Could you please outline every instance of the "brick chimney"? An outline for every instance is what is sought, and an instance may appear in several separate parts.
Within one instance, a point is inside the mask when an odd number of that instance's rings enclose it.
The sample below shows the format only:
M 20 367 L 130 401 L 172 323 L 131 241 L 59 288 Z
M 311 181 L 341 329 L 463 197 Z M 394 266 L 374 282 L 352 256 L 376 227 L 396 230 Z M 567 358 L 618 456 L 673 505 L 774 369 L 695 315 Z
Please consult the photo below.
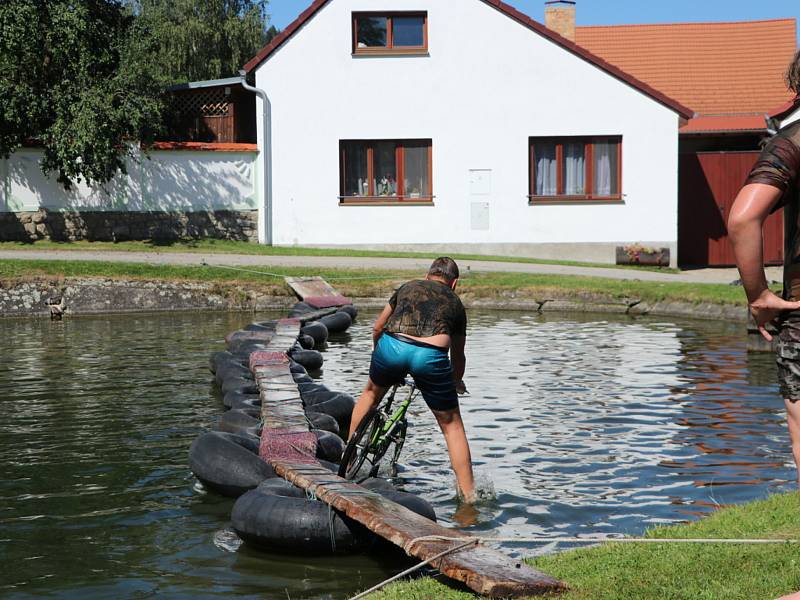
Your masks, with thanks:
M 575 19 L 576 9 L 574 0 L 550 0 L 545 2 L 545 26 L 571 41 L 575 42 Z

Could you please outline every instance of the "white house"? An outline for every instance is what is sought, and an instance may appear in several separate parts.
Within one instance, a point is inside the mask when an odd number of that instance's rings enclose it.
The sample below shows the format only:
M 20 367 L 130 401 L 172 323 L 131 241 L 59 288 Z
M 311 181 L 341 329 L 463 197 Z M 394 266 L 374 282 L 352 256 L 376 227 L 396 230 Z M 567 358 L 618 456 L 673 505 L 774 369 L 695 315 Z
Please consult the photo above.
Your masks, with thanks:
M 669 247 L 674 264 L 677 246 L 678 124 L 693 114 L 687 108 L 497 0 L 317 0 L 244 67 L 268 98 L 266 108 L 259 99 L 259 147 L 265 151 L 257 179 L 264 185 L 260 239 L 279 245 L 334 246 L 504 254 L 613 262 L 615 246 L 635 243 Z

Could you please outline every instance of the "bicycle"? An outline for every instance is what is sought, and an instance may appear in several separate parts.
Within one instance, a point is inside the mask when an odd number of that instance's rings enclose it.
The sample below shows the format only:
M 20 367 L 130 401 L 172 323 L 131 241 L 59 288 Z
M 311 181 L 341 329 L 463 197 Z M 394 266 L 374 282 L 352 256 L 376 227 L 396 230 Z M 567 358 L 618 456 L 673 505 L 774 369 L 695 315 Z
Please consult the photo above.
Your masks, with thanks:
M 383 400 L 377 407 L 369 410 L 356 429 L 353 436 L 348 442 L 342 457 L 338 475 L 349 480 L 356 480 L 365 462 L 369 462 L 369 471 L 367 475 L 360 477 L 360 481 L 377 475 L 381 461 L 391 446 L 394 445 L 389 465 L 391 476 L 397 477 L 397 463 L 405 441 L 408 423 L 406 417 L 407 410 L 418 392 L 413 381 L 406 379 L 403 383 L 394 385 Z M 396 394 L 400 388 L 407 388 L 407 394 L 394 411 L 392 409 Z

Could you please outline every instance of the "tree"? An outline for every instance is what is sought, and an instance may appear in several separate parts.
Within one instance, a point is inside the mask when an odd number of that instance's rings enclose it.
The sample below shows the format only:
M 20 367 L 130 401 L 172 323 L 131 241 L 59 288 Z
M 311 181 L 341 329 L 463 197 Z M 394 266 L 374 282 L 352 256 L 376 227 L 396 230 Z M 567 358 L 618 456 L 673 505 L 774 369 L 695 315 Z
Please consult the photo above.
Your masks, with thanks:
M 31 141 L 43 147 L 44 155 L 41 165 L 44 172 L 56 172 L 58 181 L 68 188 L 73 182 L 84 180 L 91 184 L 108 182 L 119 171 L 125 171 L 126 156 L 131 153 L 130 140 L 151 140 L 155 127 L 160 122 L 162 81 L 142 57 L 153 51 L 151 40 L 121 2 L 112 0 L 16 0 L 0 3 L 0 156 L 5 158 L 22 145 Z
M 157 51 L 150 59 L 159 73 L 173 83 L 213 79 L 236 76 L 243 65 L 265 45 L 269 36 L 278 33 L 273 27 L 268 30 L 267 0 L 129 0 L 129 7 L 152 36 Z

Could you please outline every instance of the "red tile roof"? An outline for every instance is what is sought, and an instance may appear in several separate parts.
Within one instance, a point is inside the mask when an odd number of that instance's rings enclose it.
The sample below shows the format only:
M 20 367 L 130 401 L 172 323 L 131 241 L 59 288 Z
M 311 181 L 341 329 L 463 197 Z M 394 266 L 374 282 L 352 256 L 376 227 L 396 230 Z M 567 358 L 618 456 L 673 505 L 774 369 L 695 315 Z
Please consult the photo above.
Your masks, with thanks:
M 591 63 L 612 76 L 630 85 L 660 103 L 666 106 L 685 118 L 692 117 L 693 111 L 681 102 L 624 70 L 617 65 L 611 64 L 598 55 L 550 30 L 545 26 L 500 0 L 480 0 L 531 30 L 539 34 L 572 53 Z M 314 0 L 310 6 L 302 12 L 298 18 L 255 55 L 243 68 L 248 73 L 253 71 L 273 53 L 285 43 L 308 21 L 331 0 Z
M 765 113 L 786 101 L 791 95 L 786 88 L 782 76 L 796 49 L 796 19 L 780 19 L 748 22 L 602 26 L 584 26 L 576 28 L 576 43 L 701 114 Z
M 689 120 L 685 125 L 680 128 L 680 134 L 723 133 L 754 132 L 764 131 L 767 128 L 764 114 L 751 115 L 713 116 L 699 116 Z

